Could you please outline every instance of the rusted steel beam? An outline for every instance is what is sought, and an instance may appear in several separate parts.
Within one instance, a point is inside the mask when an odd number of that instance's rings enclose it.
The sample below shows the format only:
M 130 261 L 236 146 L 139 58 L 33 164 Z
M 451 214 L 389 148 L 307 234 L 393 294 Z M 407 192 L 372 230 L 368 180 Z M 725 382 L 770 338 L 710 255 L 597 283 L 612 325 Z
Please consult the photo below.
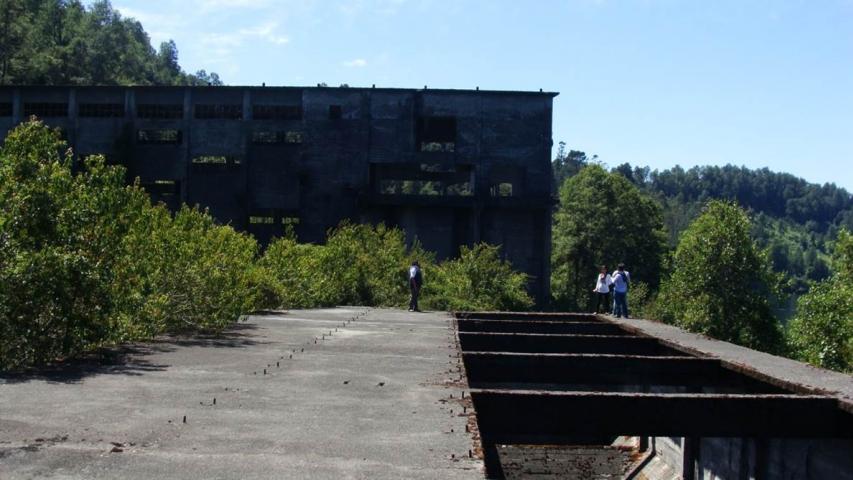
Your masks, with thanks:
M 454 316 L 458 319 L 504 320 L 513 320 L 517 321 L 521 320 L 538 321 L 562 321 L 591 322 L 612 323 L 610 322 L 603 322 L 596 314 L 574 313 L 554 313 L 532 312 L 466 312 L 455 312 Z
M 496 443 L 519 443 L 554 442 L 563 436 L 574 438 L 580 435 L 623 435 L 785 438 L 853 438 L 853 416 L 839 408 L 837 399 L 821 396 L 793 395 L 665 394 L 631 393 L 512 391 L 472 389 L 471 394 L 477 414 L 478 426 L 482 436 Z
M 654 338 L 619 335 L 583 335 L 561 334 L 529 334 L 507 333 L 473 332 L 459 332 L 458 336 L 462 351 L 524 352 L 533 353 L 600 353 L 646 355 L 667 355 L 674 356 L 685 355 L 678 351 L 662 345 Z
M 553 389 L 567 390 L 632 391 L 644 391 L 665 386 L 669 392 L 681 387 L 704 388 L 706 392 L 773 393 L 789 393 L 779 388 L 726 369 L 716 359 L 675 356 L 620 355 L 602 354 L 546 354 L 487 352 L 464 352 L 463 359 L 469 384 L 472 388 Z
M 543 333 L 566 334 L 611 335 L 629 335 L 630 333 L 615 324 L 592 321 L 580 321 L 574 322 L 554 321 L 502 320 L 467 319 L 458 319 L 457 324 L 459 332 L 485 332 L 508 333 Z

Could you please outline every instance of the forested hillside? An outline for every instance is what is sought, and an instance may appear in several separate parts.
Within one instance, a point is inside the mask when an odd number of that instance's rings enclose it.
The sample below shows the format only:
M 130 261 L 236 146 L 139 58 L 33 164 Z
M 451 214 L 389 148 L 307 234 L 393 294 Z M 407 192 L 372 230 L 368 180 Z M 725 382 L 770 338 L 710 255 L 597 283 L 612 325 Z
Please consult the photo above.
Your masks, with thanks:
M 712 199 L 732 200 L 747 210 L 751 218 L 753 239 L 763 248 L 769 249 L 774 270 L 785 273 L 790 279 L 789 291 L 796 294 L 806 292 L 808 280 L 818 281 L 827 278 L 830 273 L 828 261 L 832 243 L 842 228 L 853 230 L 853 196 L 844 189 L 831 184 L 816 185 L 787 173 L 772 172 L 767 168 L 756 170 L 731 165 L 694 167 L 686 170 L 678 166 L 660 171 L 625 163 L 611 169 L 660 202 L 669 245 L 674 248 L 677 244 L 680 235 L 699 214 L 705 204 Z M 584 152 L 570 151 L 554 160 L 555 184 L 559 184 L 598 157 L 589 158 Z
M 172 85 L 222 83 L 216 73 L 206 73 L 203 69 L 191 75 L 183 71 L 178 63 L 178 49 L 173 41 L 163 42 L 155 51 L 141 23 L 131 18 L 124 18 L 106 0 L 94 2 L 88 7 L 78 0 L 0 0 L 0 84 L 71 85 Z

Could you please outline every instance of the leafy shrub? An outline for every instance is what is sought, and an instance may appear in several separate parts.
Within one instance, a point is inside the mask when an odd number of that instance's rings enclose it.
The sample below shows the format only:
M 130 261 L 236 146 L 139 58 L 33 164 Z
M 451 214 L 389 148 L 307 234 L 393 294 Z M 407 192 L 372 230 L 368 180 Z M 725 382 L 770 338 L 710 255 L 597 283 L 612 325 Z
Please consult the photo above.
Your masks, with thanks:
M 21 125 L 9 134 L 0 152 L 0 368 L 12 368 L 43 363 L 59 357 L 66 357 L 106 342 L 145 338 L 167 331 L 220 330 L 248 310 L 278 304 L 278 284 L 254 262 L 259 247 L 252 237 L 215 224 L 209 215 L 196 209 L 185 208 L 173 217 L 163 206 L 152 206 L 146 194 L 137 186 L 124 186 L 125 171 L 122 167 L 106 166 L 103 157 L 89 157 L 80 173 L 72 174 L 72 157 L 57 133 L 36 120 Z
M 821 367 L 850 372 L 853 371 L 853 285 L 853 235 L 842 229 L 834 250 L 834 261 L 835 273 L 829 279 L 811 284 L 809 293 L 799 298 L 797 305 L 797 312 L 788 329 L 788 343 L 794 357 Z
M 485 244 L 477 244 L 473 248 L 461 247 L 460 258 L 446 261 L 434 267 L 434 273 L 425 282 L 423 292 L 423 304 L 428 308 L 444 310 L 528 310 L 534 303 L 526 290 L 527 275 L 513 271 L 509 262 L 501 260 L 499 254 L 499 247 Z
M 704 211 L 683 233 L 673 259 L 673 273 L 663 282 L 654 307 L 650 310 L 653 316 L 691 331 L 705 334 L 718 339 L 765 351 L 780 352 L 784 344 L 779 324 L 772 313 L 770 300 L 778 291 L 779 279 L 773 274 L 766 254 L 757 247 L 750 237 L 750 222 L 744 211 L 735 204 L 719 201 L 708 202 Z

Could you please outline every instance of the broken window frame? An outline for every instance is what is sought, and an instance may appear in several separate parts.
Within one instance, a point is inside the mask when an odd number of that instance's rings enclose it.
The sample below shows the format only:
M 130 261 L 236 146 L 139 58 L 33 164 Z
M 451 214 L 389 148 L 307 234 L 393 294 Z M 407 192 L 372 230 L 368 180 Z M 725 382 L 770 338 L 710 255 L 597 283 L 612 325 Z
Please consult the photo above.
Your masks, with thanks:
M 136 117 L 142 119 L 183 119 L 184 115 L 184 109 L 182 104 L 137 104 L 136 109 Z
M 77 116 L 81 118 L 120 118 L 125 116 L 125 108 L 124 103 L 79 103 L 77 107 Z
M 180 145 L 182 142 L 182 131 L 178 129 L 139 129 L 137 132 L 137 144 L 152 145 Z
M 58 102 L 25 102 L 23 110 L 24 112 L 24 117 L 28 118 L 35 115 L 38 118 L 51 118 L 68 117 L 68 103 Z
M 452 153 L 455 152 L 458 128 L 457 117 L 453 116 L 418 116 L 416 123 L 416 147 L 418 151 L 427 153 L 436 152 Z
M 301 120 L 303 117 L 303 110 L 301 105 L 285 105 L 263 104 L 254 104 L 252 107 L 252 119 L 264 121 L 271 120 Z
M 194 104 L 194 118 L 202 120 L 243 120 L 243 108 L 242 104 Z

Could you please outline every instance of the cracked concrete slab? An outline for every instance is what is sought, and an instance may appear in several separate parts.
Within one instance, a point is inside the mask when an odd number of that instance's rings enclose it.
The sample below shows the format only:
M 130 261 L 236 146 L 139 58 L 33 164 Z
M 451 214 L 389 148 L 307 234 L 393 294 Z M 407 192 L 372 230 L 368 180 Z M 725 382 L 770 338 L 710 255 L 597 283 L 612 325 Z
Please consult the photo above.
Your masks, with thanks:
M 473 442 L 465 431 L 466 417 L 451 414 L 450 394 L 459 399 L 462 387 L 452 379 L 456 358 L 450 317 L 442 313 L 420 313 L 352 307 L 251 316 L 220 337 L 166 338 L 150 344 L 125 346 L 101 361 L 85 361 L 37 374 L 0 377 L 0 479 L 49 478 L 64 479 L 137 478 L 316 478 L 321 479 L 482 478 L 482 462 L 467 458 Z

